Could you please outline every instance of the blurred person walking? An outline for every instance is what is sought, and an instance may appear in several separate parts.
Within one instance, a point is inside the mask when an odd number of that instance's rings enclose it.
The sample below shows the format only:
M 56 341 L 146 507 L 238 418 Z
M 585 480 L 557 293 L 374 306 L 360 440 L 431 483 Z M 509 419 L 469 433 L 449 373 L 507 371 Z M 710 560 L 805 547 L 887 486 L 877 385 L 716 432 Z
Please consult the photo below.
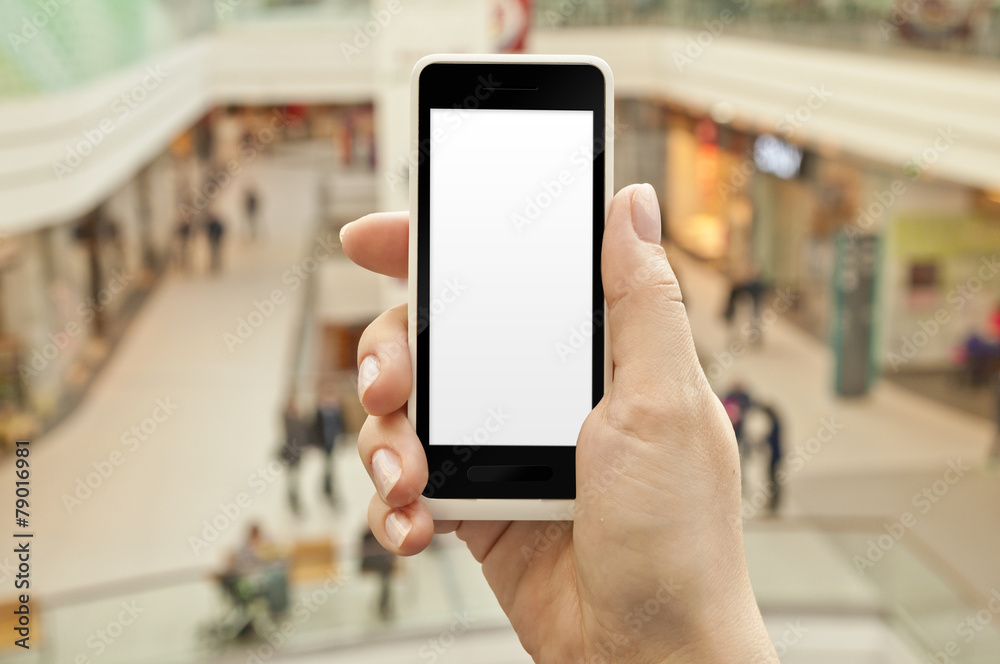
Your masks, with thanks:
M 745 454 L 744 428 L 745 416 L 753 402 L 751 397 L 741 382 L 734 382 L 729 391 L 723 396 L 722 402 L 734 430 L 741 457 Z
M 987 469 L 995 469 L 1000 467 L 1000 372 L 995 372 L 993 381 L 994 391 L 995 410 L 994 414 L 997 430 L 991 447 L 987 455 L 986 463 Z
M 284 441 L 278 455 L 287 467 L 287 492 L 290 509 L 297 515 L 301 513 L 301 505 L 299 491 L 299 469 L 303 453 L 309 441 L 309 428 L 300 416 L 295 400 L 294 394 L 288 398 L 283 413 Z
M 334 485 L 334 454 L 337 441 L 345 432 L 343 415 L 338 396 L 333 388 L 326 388 L 321 393 L 317 407 L 316 416 L 317 438 L 321 443 L 325 458 L 323 488 L 323 493 L 332 506 L 337 504 L 336 492 Z
M 192 224 L 190 219 L 185 218 L 180 220 L 176 227 L 177 247 L 175 258 L 176 263 L 181 269 L 186 271 L 189 266 L 189 254 L 190 240 L 192 233 Z
M 765 289 L 760 274 L 760 269 L 753 257 L 752 238 L 753 208 L 749 198 L 740 193 L 729 200 L 726 206 L 726 215 L 728 219 L 728 261 L 731 286 L 723 317 L 730 326 L 734 323 L 740 298 L 749 297 L 753 312 L 750 323 L 751 329 L 756 329 L 759 324 L 761 302 Z M 758 333 L 752 337 L 756 342 L 761 338 Z
M 750 451 L 746 443 L 745 426 L 746 416 L 752 404 L 752 399 L 741 383 L 735 382 L 721 400 L 734 432 L 737 445 L 741 471 L 740 476 L 742 494 L 746 489 L 746 474 L 744 467 Z
M 258 239 L 258 212 L 259 202 L 257 190 L 251 185 L 246 188 L 244 194 L 244 208 L 246 220 L 251 239 L 255 240 Z
M 780 417 L 772 405 L 768 404 L 758 404 L 758 408 L 767 416 L 770 422 L 770 430 L 765 439 L 770 452 L 770 459 L 768 469 L 768 486 L 770 493 L 768 506 L 771 514 L 776 514 L 780 506 L 782 493 L 782 488 L 777 478 L 777 474 L 783 457 L 782 424 Z
M 723 313 L 724 318 L 729 325 L 735 321 L 737 307 L 740 299 L 745 296 L 750 298 L 753 312 L 752 320 L 755 325 L 759 318 L 761 303 L 765 289 L 764 284 L 758 276 L 752 274 L 741 279 L 732 281 L 726 307 Z
M 394 615 L 394 603 L 392 597 L 392 577 L 396 568 L 396 555 L 385 549 L 379 542 L 369 527 L 364 529 L 361 544 L 361 556 L 360 571 L 364 574 L 378 574 L 380 582 L 380 586 L 377 609 L 380 620 L 384 622 L 389 621 Z
M 221 271 L 222 265 L 222 242 L 225 231 L 225 226 L 215 213 L 210 213 L 207 218 L 206 229 L 211 253 L 210 268 L 213 273 L 217 273 Z

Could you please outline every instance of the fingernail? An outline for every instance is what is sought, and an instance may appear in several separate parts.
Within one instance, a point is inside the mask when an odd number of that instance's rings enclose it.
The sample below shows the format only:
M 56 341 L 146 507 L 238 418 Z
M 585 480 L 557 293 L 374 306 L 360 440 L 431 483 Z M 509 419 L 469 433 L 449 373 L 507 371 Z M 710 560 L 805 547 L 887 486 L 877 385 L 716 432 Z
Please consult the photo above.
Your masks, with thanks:
M 350 225 L 350 223 L 348 223 L 341 227 L 339 234 L 340 242 L 343 243 L 343 239 L 347 229 Z
M 386 448 L 380 448 L 372 455 L 371 464 L 375 483 L 380 496 L 384 499 L 386 498 L 399 479 L 402 471 L 399 459 L 396 454 Z
M 653 187 L 648 184 L 642 184 L 633 194 L 631 204 L 632 220 L 635 231 L 641 240 L 660 245 L 661 231 L 660 213 Z
M 385 521 L 385 527 L 391 543 L 399 549 L 413 526 L 410 521 L 405 515 L 397 511 L 389 513 Z
M 366 391 L 370 386 L 378 377 L 380 368 L 378 358 L 374 355 L 368 355 L 363 360 L 359 368 L 358 383 L 358 391 L 359 397 L 363 398 Z

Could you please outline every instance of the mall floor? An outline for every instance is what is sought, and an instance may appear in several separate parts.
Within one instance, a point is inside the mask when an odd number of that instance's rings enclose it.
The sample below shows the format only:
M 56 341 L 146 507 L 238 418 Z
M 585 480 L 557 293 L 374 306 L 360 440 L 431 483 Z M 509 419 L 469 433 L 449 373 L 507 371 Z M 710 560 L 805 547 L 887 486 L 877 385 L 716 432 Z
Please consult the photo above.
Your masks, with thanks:
M 263 239 L 253 244 L 240 232 L 230 232 L 223 274 L 171 272 L 150 299 L 79 408 L 53 431 L 33 443 L 36 551 L 34 588 L 39 597 L 68 597 L 110 584 L 128 588 L 131 579 L 206 576 L 218 569 L 251 520 L 263 522 L 273 538 L 284 540 L 334 533 L 344 552 L 356 550 L 372 488 L 353 451 L 345 448 L 337 457 L 338 510 L 324 503 L 319 491 L 319 461 L 308 459 L 304 472 L 303 514 L 294 516 L 285 502 L 285 474 L 268 471 L 281 437 L 280 414 L 290 378 L 305 289 L 292 289 L 281 276 L 310 250 L 317 211 L 318 170 L 310 161 L 272 155 L 247 171 L 261 190 Z M 1000 547 L 1000 478 L 982 465 L 993 431 L 990 421 L 939 404 L 883 381 L 865 399 L 843 400 L 832 396 L 830 357 L 823 346 L 780 317 L 766 327 L 764 344 L 725 356 L 736 338 L 718 319 L 727 287 L 722 277 L 679 252 L 671 252 L 685 293 L 700 354 L 719 391 L 738 379 L 757 397 L 771 401 L 784 416 L 788 457 L 803 461 L 787 483 L 787 498 L 780 519 L 749 518 L 747 528 L 752 574 L 771 589 L 765 596 L 780 632 L 782 611 L 791 596 L 833 597 L 855 582 L 849 556 L 839 555 L 840 576 L 815 574 L 810 566 L 830 554 L 800 534 L 803 525 L 874 531 L 914 509 L 913 496 L 943 478 L 950 464 L 969 467 L 905 536 L 908 544 L 975 607 L 1000 585 L 995 553 Z M 79 504 L 67 508 L 65 497 L 121 444 L 122 435 L 151 415 L 158 402 L 171 404 L 172 412 Z M 466 649 L 489 651 L 497 664 L 526 661 L 502 623 L 491 618 L 475 638 L 464 639 L 443 661 L 473 661 Z M 224 338 L 275 288 L 288 296 L 241 345 L 230 350 Z M 194 542 L 242 491 L 251 493 L 251 502 L 204 548 Z M 491 603 L 486 585 L 474 583 L 475 565 L 461 552 L 451 551 L 454 574 L 462 577 L 461 592 L 481 593 L 482 607 Z M 418 661 L 427 634 L 396 644 L 385 640 L 378 661 Z M 373 661 L 374 650 L 345 650 L 337 661 Z M 758 464 L 748 464 L 750 495 L 760 483 Z M 827 427 L 835 433 L 817 447 L 811 440 Z M 254 478 L 264 478 L 264 490 L 256 494 Z M 450 612 L 447 596 L 435 608 Z M 10 497 L 4 493 L 0 507 L 9 506 Z M 411 573 L 425 568 L 413 562 Z

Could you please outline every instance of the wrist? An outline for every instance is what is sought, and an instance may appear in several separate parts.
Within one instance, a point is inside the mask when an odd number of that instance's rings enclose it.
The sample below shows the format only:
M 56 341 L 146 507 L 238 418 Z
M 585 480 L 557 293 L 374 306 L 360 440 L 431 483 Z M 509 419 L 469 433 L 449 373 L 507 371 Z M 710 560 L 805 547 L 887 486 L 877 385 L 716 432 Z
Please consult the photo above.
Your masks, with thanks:
M 728 587 L 724 593 L 708 592 L 695 599 L 682 642 L 677 643 L 665 660 L 662 652 L 652 660 L 674 664 L 728 664 L 732 662 L 744 662 L 748 664 L 778 664 L 778 657 L 766 629 L 748 579 L 744 583 Z

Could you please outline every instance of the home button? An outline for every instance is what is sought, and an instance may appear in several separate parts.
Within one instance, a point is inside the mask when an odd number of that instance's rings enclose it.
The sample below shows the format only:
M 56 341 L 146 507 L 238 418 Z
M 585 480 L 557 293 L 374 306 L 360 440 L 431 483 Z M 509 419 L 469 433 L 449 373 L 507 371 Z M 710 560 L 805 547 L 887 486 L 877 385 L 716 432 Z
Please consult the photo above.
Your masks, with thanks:
M 468 468 L 467 477 L 471 482 L 534 482 L 551 480 L 554 471 L 548 466 L 500 465 L 502 466 L 475 466 Z

